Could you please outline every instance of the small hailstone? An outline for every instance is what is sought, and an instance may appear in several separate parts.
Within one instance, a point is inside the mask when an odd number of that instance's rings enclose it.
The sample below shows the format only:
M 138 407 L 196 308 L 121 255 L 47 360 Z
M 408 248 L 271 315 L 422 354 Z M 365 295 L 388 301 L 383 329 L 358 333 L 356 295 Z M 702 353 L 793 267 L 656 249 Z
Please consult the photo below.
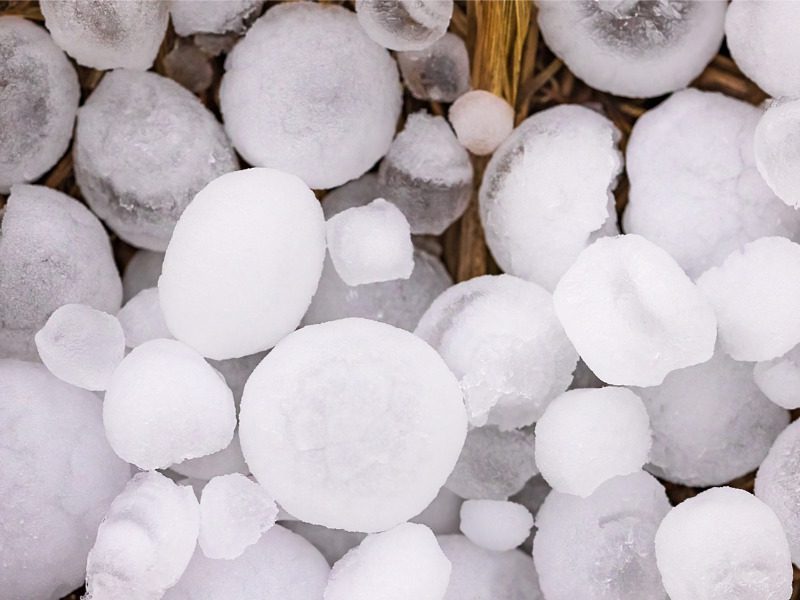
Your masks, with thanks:
M 758 363 L 753 368 L 754 381 L 763 394 L 780 407 L 787 409 L 793 409 L 800 408 L 800 344 L 781 357 Z
M 204 33 L 221 34 L 231 32 L 241 33 L 245 28 L 245 24 L 250 17 L 260 11 L 265 0 L 231 0 L 219 1 L 197 0 L 172 0 L 170 4 L 170 16 L 176 33 L 180 36 L 187 36 L 197 33 Z
M 124 332 L 125 345 L 130 348 L 134 348 L 145 342 L 155 339 L 172 337 L 165 323 L 159 300 L 158 288 L 149 288 L 141 291 L 125 303 L 117 314 L 118 319 Z
M 449 109 L 448 117 L 460 143 L 472 153 L 476 155 L 487 155 L 493 153 L 512 132 L 514 128 L 514 111 L 510 104 L 502 98 L 484 90 L 473 90 L 460 96 Z
M 420 513 L 409 521 L 425 525 L 431 529 L 435 535 L 442 535 L 455 533 L 459 532 L 460 510 L 464 500 L 446 487 L 442 487 L 434 500 Z
M 281 525 L 312 543 L 326 559 L 329 565 L 333 565 L 350 550 L 358 545 L 367 535 L 363 533 L 346 531 L 339 529 L 332 529 L 322 526 L 294 520 L 283 520 Z
M 769 105 L 756 126 L 754 143 L 755 161 L 759 172 L 774 193 L 788 205 L 796 208 L 800 206 L 800 99 L 774 101 Z
M 416 99 L 440 102 L 452 102 L 470 89 L 470 68 L 468 52 L 464 40 L 459 36 L 451 33 L 447 33 L 431 45 L 421 50 L 413 50 L 396 53 L 396 57 L 405 85 Z
M 788 544 L 780 523 L 774 512 L 756 497 L 740 489 L 723 487 L 707 490 L 673 508 L 662 521 L 655 538 L 658 567 L 666 590 L 671 600 L 725 599 L 730 600 L 787 600 L 792 594 L 792 569 Z
M 506 272 L 538 283 L 549 290 L 554 288 L 558 280 L 595 236 L 604 234 L 603 227 L 609 221 L 615 223 L 616 217 L 612 192 L 622 167 L 622 159 L 617 144 L 621 134 L 611 121 L 592 110 L 576 105 L 562 105 L 536 113 L 521 123 L 497 150 L 488 165 L 480 188 L 480 212 L 488 246 L 499 265 Z
M 123 301 L 127 302 L 143 290 L 158 286 L 158 279 L 161 273 L 164 257 L 164 253 L 145 250 L 137 250 L 127 264 L 122 277 L 123 295 Z
M 309 188 L 297 177 L 273 169 L 255 168 L 226 174 L 214 180 L 198 193 L 179 219 L 166 253 L 158 288 L 162 310 L 168 327 L 174 336 L 212 359 L 224 359 L 248 355 L 270 348 L 298 325 L 317 287 L 325 254 L 325 225 L 319 203 Z
M 369 37 L 383 47 L 398 51 L 419 50 L 426 48 L 444 35 L 451 20 L 454 4 L 453 0 L 356 0 L 355 5 L 358 21 Z
M 523 543 L 528 536 L 533 525 L 533 518 L 528 510 L 523 506 L 514 502 L 494 500 L 466 500 L 461 507 L 460 514 L 461 519 L 460 528 L 467 538 L 480 547 L 499 552 L 513 549 Z

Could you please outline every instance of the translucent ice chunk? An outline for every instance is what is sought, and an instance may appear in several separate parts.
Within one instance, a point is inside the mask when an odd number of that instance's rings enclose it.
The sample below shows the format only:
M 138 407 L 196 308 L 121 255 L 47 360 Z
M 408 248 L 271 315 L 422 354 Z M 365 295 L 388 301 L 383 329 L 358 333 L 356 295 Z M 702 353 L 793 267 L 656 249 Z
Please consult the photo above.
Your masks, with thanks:
M 800 204 L 800 99 L 773 102 L 761 117 L 755 130 L 755 161 L 759 172 L 774 193 L 788 205 L 797 208 Z
M 170 4 L 170 13 L 175 32 L 181 36 L 187 36 L 197 33 L 206 33 L 221 34 L 229 32 L 241 33 L 245 28 L 245 24 L 249 18 L 260 11 L 265 0 L 172 0 Z
M 448 117 L 456 133 L 459 142 L 471 152 L 477 155 L 487 155 L 495 151 L 506 138 L 511 134 L 514 127 L 514 110 L 505 100 L 489 92 L 482 90 L 474 90 L 464 94 L 458 98 L 448 112 Z
M 134 348 L 150 340 L 162 338 L 173 338 L 165 323 L 161 307 L 157 288 L 149 288 L 141 291 L 128 301 L 118 312 L 117 317 L 124 331 L 125 345 L 130 348 Z
M 356 0 L 356 11 L 359 22 L 372 40 L 385 47 L 394 50 L 418 50 L 428 47 L 445 34 L 453 13 L 453 0 Z
M 523 543 L 528 536 L 533 525 L 533 518 L 528 510 L 523 506 L 514 502 L 494 500 L 466 500 L 461 508 L 461 531 L 474 543 L 489 550 L 501 552 L 513 549 Z
M 439 102 L 452 102 L 470 89 L 470 69 L 468 52 L 464 40 L 455 34 L 446 33 L 431 45 L 421 50 L 414 50 L 397 53 L 397 60 L 406 86 L 415 98 Z
M 781 357 L 763 362 L 757 363 L 753 370 L 754 381 L 761 391 L 773 402 L 782 408 L 791 409 L 800 408 L 800 346 L 797 346 Z
M 163 253 L 146 250 L 138 250 L 132 257 L 126 266 L 122 277 L 123 293 L 123 301 L 127 302 L 141 291 L 148 288 L 157 287 L 164 257 Z

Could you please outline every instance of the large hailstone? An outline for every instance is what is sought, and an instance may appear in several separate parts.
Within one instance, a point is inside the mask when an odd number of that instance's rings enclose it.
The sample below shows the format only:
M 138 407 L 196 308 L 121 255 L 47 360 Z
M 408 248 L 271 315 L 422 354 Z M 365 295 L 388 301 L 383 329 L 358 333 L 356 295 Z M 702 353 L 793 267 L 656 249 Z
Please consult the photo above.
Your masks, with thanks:
M 271 8 L 256 22 L 228 56 L 220 90 L 220 101 L 226 130 L 238 151 L 252 165 L 273 167 L 297 175 L 313 188 L 332 188 L 361 175 L 387 153 L 401 109 L 401 87 L 396 65 L 386 50 L 374 43 L 359 27 L 355 13 L 338 6 L 303 3 L 286 3 Z
M 317 287 L 325 254 L 325 225 L 319 203 L 309 188 L 298 177 L 272 169 L 255 168 L 226 174 L 211 182 L 195 197 L 179 219 L 166 253 L 159 282 L 159 297 L 167 326 L 176 338 L 194 347 L 205 356 L 216 359 L 236 358 L 269 349 L 298 325 Z
M 261 10 L 265 0 L 226 0 L 222 1 L 194 0 L 171 0 L 169 9 L 172 23 L 176 33 L 180 36 L 189 36 L 196 33 L 223 34 L 230 32 L 239 33 L 243 32 L 249 19 Z
M 359 23 L 374 41 L 389 49 L 403 51 L 424 49 L 431 45 L 445 34 L 451 19 L 454 5 L 453 0 L 356 0 L 355 7 Z
M 246 384 L 240 414 L 240 438 L 244 455 L 253 474 L 284 509 L 301 520 L 334 528 L 370 532 L 388 529 L 420 513 L 434 498 L 455 464 L 466 436 L 466 416 L 457 380 L 432 348 L 408 332 L 378 322 L 352 318 L 302 328 L 283 339 L 257 367 Z
M 782 99 L 771 103 L 761 117 L 755 130 L 754 148 L 756 165 L 760 174 L 776 195 L 788 205 L 797 208 L 800 204 L 800 99 Z
M 528 536 L 533 525 L 533 517 L 526 507 L 514 502 L 495 500 L 467 500 L 462 505 L 460 511 L 460 528 L 470 541 L 486 549 L 498 552 L 511 550 L 524 542 Z
M 753 369 L 753 376 L 756 384 L 765 396 L 780 407 L 788 409 L 800 408 L 800 344 L 781 357 L 767 361 L 757 363 Z

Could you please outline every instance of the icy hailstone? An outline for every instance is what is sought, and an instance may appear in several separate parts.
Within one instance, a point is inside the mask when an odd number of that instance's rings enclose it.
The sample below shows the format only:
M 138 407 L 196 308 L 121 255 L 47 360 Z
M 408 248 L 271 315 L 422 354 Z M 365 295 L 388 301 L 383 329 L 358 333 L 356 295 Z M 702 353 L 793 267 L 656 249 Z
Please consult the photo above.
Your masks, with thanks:
M 549 401 L 568 388 L 578 357 L 556 317 L 550 293 L 533 283 L 508 275 L 486 275 L 451 287 L 435 300 L 420 320 L 415 333 L 436 349 L 460 381 L 471 423 L 480 426 L 487 423 L 497 425 L 503 430 L 529 425 L 541 415 Z
M 402 51 L 423 49 L 429 46 L 444 35 L 449 25 L 453 10 L 453 0 L 356 0 L 355 7 L 359 23 L 370 37 L 376 42 L 386 48 Z
M 523 506 L 513 502 L 493 500 L 467 500 L 461 507 L 460 515 L 461 519 L 460 527 L 462 532 L 474 543 L 489 550 L 500 552 L 513 549 L 523 543 L 528 536 L 533 525 L 533 518 L 528 510 Z
M 118 312 L 117 317 L 124 331 L 125 345 L 130 348 L 134 348 L 149 340 L 172 337 L 166 325 L 161 308 L 157 288 L 150 288 L 141 291 L 127 302 Z
M 188 565 L 196 546 L 199 524 L 199 510 L 198 503 L 191 488 L 177 485 L 157 472 L 144 472 L 136 475 L 114 500 L 98 530 L 95 543 L 89 554 L 86 567 L 87 594 L 85 600 L 114 600 L 123 598 L 131 600 L 148 600 L 162 597 L 165 590 L 175 584 Z
M 130 476 L 129 466 L 116 457 L 106 441 L 102 426 L 101 401 L 90 392 L 73 387 L 56 379 L 42 365 L 12 360 L 0 360 L 0 462 L 2 469 L 0 480 L 0 520 L 3 532 L 0 547 L 0 587 L 4 598 L 19 600 L 60 598 L 81 585 L 87 556 L 98 525 L 112 500 L 121 490 Z
M 533 545 L 533 556 L 542 589 L 548 600 L 667 600 L 656 565 L 654 539 L 659 523 L 671 508 L 663 487 L 653 476 L 641 472 L 608 480 L 590 496 L 584 498 L 552 491 L 540 509 L 536 519 L 537 531 Z
M 470 75 L 469 58 L 465 42 L 460 36 L 451 33 L 447 33 L 430 46 L 422 50 L 415 50 L 397 53 L 397 61 L 406 86 L 415 98 L 440 102 L 452 102 L 470 89 Z
M 355 15 L 342 7 L 307 3 L 290 3 L 272 7 L 256 22 L 228 56 L 220 91 L 220 101 L 226 130 L 237 149 L 250 164 L 277 168 L 297 175 L 313 188 L 332 188 L 361 175 L 386 153 L 392 139 L 401 107 L 401 87 L 395 63 L 386 50 L 373 43 L 360 28 Z
M 298 325 L 317 287 L 325 254 L 325 225 L 319 203 L 309 188 L 298 177 L 272 169 L 256 168 L 229 173 L 211 182 L 192 201 L 179 220 L 167 250 L 159 283 L 160 300 L 166 323 L 173 335 L 210 358 L 223 359 L 244 356 L 270 348 Z
M 248 19 L 261 10 L 265 0 L 173 0 L 170 4 L 170 13 L 175 32 L 180 36 L 187 36 L 197 33 L 223 34 L 230 32 L 240 33 L 244 30 Z
M 800 204 L 800 99 L 773 101 L 761 117 L 755 130 L 754 148 L 756 165 L 759 172 L 774 193 L 788 205 L 797 208 Z
M 0 239 L 0 357 L 36 358 L 34 336 L 58 307 L 70 303 L 82 303 L 114 315 L 120 307 L 122 290 L 107 234 L 95 216 L 81 204 L 68 196 L 43 186 L 15 185 L 4 209 Z
M 562 59 L 572 72 L 592 87 L 618 95 L 633 97 L 647 97 L 658 96 L 684 87 L 702 71 L 719 49 L 723 36 L 726 2 L 718 0 L 696 2 L 692 0 L 629 0 L 579 1 L 539 0 L 538 23 L 547 46 Z
M 787 600 L 792 594 L 792 569 L 788 544 L 780 523 L 774 512 L 765 504 L 752 495 L 742 490 L 723 487 L 708 490 L 683 502 L 671 510 L 661 524 L 656 535 L 656 555 L 663 582 L 671 600 Z
M 800 408 L 800 344 L 783 356 L 769 361 L 760 362 L 755 365 L 753 371 L 754 381 L 764 395 L 780 407 L 788 409 Z
M 78 79 L 74 69 L 64 54 L 53 42 L 45 30 L 24 19 L 15 17 L 0 17 L 0 79 L 3 83 L 0 97 L 0 194 L 7 194 L 12 184 L 35 180 L 56 163 L 68 147 L 79 99 Z
M 94 212 L 108 224 L 121 238 L 135 246 L 160 251 L 165 249 L 179 216 L 195 194 L 214 178 L 237 168 L 237 160 L 220 124 L 195 96 L 175 82 L 154 73 L 128 70 L 118 70 L 107 74 L 79 111 L 74 154 L 76 179 L 83 195 Z
M 535 282 L 551 290 L 583 249 L 598 235 L 604 235 L 607 222 L 614 229 L 616 217 L 612 192 L 622 167 L 622 158 L 617 146 L 620 134 L 612 122 L 592 110 L 575 105 L 563 105 L 536 113 L 519 125 L 494 154 L 486 169 L 479 195 L 481 218 L 490 250 L 500 266 L 506 272 Z
M 449 110 L 448 117 L 456 133 L 459 142 L 471 152 L 477 155 L 489 155 L 511 134 L 514 127 L 514 111 L 510 104 L 502 98 L 484 90 L 473 90 L 459 97 Z
M 286 511 L 304 521 L 347 530 L 371 532 L 388 529 L 418 514 L 432 501 L 454 467 L 466 436 L 466 416 L 458 383 L 435 351 L 410 333 L 382 323 L 354 318 L 305 327 L 285 337 L 256 368 L 245 386 L 240 416 L 240 436 L 243 452 L 252 473 Z

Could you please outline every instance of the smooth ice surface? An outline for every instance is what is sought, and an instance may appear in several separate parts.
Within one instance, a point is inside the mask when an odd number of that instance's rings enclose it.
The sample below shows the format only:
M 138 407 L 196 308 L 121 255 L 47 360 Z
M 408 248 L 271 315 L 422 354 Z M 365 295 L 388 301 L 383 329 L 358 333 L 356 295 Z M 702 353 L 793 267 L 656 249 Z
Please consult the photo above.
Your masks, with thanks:
M 513 549 L 523 543 L 528 536 L 533 525 L 533 518 L 527 508 L 514 502 L 494 500 L 466 500 L 461 507 L 460 513 L 461 519 L 460 528 L 469 540 L 485 549 L 500 552 Z
M 753 368 L 754 381 L 763 394 L 780 407 L 788 409 L 800 408 L 800 346 L 797 346 L 781 357 L 758 363 Z
M 123 292 L 123 301 L 127 302 L 141 291 L 148 288 L 156 287 L 158 284 L 158 279 L 161 273 L 162 265 L 164 258 L 164 253 L 145 250 L 138 250 L 133 255 L 125 267 L 122 278 Z
M 554 491 L 549 494 L 536 517 L 537 532 L 533 544 L 533 556 L 542 590 L 548 600 L 667 600 L 656 565 L 654 538 L 661 519 L 669 512 L 670 505 L 663 487 L 653 476 L 641 472 L 609 480 L 586 499 Z
M 162 338 L 173 338 L 165 322 L 159 299 L 158 288 L 152 287 L 141 291 L 125 303 L 117 314 L 118 319 L 124 332 L 125 345 L 130 348 L 134 348 L 150 340 Z
M 671 256 L 665 251 L 641 236 L 630 234 L 600 239 L 583 251 L 559 282 L 553 294 L 555 310 L 570 340 L 589 368 L 605 383 L 650 386 L 660 384 L 670 371 L 707 361 L 712 355 L 716 338 L 716 321 L 712 307 Z
M 435 351 L 414 335 L 386 324 L 354 318 L 305 327 L 285 337 L 256 368 L 245 386 L 240 416 L 240 437 L 244 455 L 255 477 L 289 513 L 304 521 L 347 530 L 371 532 L 388 529 L 421 512 L 434 498 L 455 464 L 466 436 L 466 415 L 457 381 Z
M 453 0 L 356 0 L 355 5 L 358 21 L 370 38 L 385 48 L 402 51 L 413 50 L 420 50 L 429 46 L 444 35 L 449 25 L 453 10 Z
M 355 14 L 343 7 L 310 3 L 289 3 L 272 7 L 256 22 L 228 56 L 220 90 L 220 101 L 226 130 L 237 149 L 249 164 L 277 168 L 297 175 L 313 188 L 332 188 L 360 176 L 385 154 L 390 145 L 401 108 L 401 87 L 395 63 L 386 50 L 371 41 L 359 27 Z
M 420 513 L 409 521 L 421 524 L 428 526 L 436 535 L 442 535 L 456 533 L 459 531 L 460 516 L 460 508 L 463 503 L 463 499 L 447 488 L 442 487 L 434 500 Z
M 469 57 L 464 40 L 460 36 L 450 33 L 446 33 L 431 45 L 421 50 L 398 52 L 396 57 L 405 85 L 416 99 L 440 102 L 452 102 L 470 89 L 470 70 Z
M 664 586 L 672 600 L 787 600 L 792 594 L 792 569 L 787 541 L 778 519 L 769 507 L 752 495 L 742 490 L 723 487 L 708 490 L 679 504 L 665 517 L 656 535 L 656 555 Z
M 351 549 L 358 545 L 365 538 L 366 534 L 357 532 L 351 532 L 338 529 L 332 529 L 322 526 L 294 520 L 284 520 L 280 525 L 294 532 L 313 544 L 322 554 L 330 565 L 334 564 Z
M 538 112 L 521 123 L 494 154 L 485 171 L 479 194 L 481 217 L 488 245 L 496 261 L 505 272 L 536 282 L 551 291 L 582 250 L 597 236 L 606 234 L 603 230 L 607 222 L 616 223 L 612 191 L 622 167 L 622 158 L 617 146 L 620 133 L 610 120 L 592 110 L 576 105 L 563 105 Z
M 170 5 L 170 16 L 176 33 L 181 36 L 187 36 L 197 33 L 221 34 L 231 32 L 240 33 L 244 31 L 248 18 L 260 11 L 265 0 L 171 0 Z
M 0 480 L 0 520 L 3 524 L 0 548 L 0 586 L 2 596 L 10 600 L 59 599 L 80 586 L 83 579 L 87 556 L 99 524 L 114 497 L 121 491 L 130 476 L 129 465 L 117 458 L 106 441 L 102 426 L 101 411 L 102 402 L 92 393 L 69 385 L 55 378 L 42 365 L 14 360 L 0 360 L 0 462 L 2 469 Z
M 272 169 L 254 168 L 227 174 L 214 180 L 197 195 L 181 216 L 167 250 L 159 283 L 160 300 L 166 323 L 173 335 L 212 359 L 226 359 L 252 354 L 270 348 L 298 325 L 317 287 L 325 254 L 325 226 L 319 203 L 309 188 L 298 177 Z
M 448 116 L 450 122 L 460 143 L 475 155 L 488 155 L 495 151 L 506 138 L 511 134 L 514 127 L 514 111 L 510 104 L 502 98 L 484 90 L 473 90 L 460 96 L 449 109 Z
M 769 105 L 756 126 L 754 143 L 755 161 L 759 172 L 774 193 L 788 205 L 798 209 L 800 205 L 800 99 L 774 101 Z

